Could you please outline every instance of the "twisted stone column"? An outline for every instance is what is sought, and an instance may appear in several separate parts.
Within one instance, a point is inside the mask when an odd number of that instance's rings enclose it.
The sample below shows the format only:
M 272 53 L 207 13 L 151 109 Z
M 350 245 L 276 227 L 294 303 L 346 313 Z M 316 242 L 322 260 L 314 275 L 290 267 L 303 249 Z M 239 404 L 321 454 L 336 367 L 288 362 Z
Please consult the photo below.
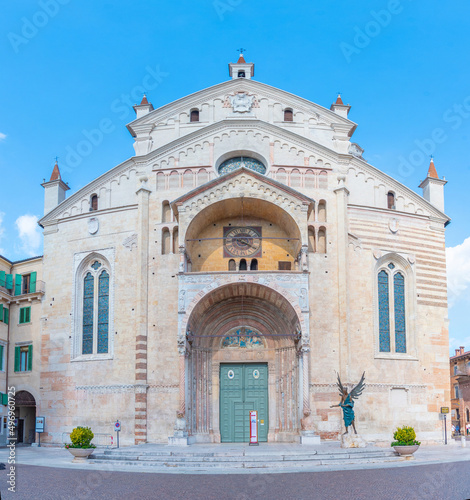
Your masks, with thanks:
M 185 414 L 185 377 L 186 379 L 185 370 L 185 355 L 180 353 L 179 360 L 179 412 L 183 417 Z
M 303 346 L 302 351 L 302 355 L 303 377 L 303 411 L 304 415 L 309 415 L 311 411 L 310 407 L 309 388 L 309 348 Z

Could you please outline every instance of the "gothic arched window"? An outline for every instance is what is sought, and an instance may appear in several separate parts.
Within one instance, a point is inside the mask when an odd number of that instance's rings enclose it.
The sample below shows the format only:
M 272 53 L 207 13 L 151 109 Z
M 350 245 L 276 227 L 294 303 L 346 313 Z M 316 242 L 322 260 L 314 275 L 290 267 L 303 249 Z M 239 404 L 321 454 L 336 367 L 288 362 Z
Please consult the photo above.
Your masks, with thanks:
M 379 352 L 384 353 L 407 353 L 406 302 L 406 283 L 405 272 L 397 267 L 393 262 L 390 262 L 377 273 L 378 294 L 378 312 L 379 334 Z
M 82 297 L 82 317 L 81 354 L 85 355 L 96 354 L 105 354 L 109 352 L 109 285 L 110 277 L 109 270 L 105 267 L 104 263 L 97 259 L 93 261 L 82 274 L 83 278 Z

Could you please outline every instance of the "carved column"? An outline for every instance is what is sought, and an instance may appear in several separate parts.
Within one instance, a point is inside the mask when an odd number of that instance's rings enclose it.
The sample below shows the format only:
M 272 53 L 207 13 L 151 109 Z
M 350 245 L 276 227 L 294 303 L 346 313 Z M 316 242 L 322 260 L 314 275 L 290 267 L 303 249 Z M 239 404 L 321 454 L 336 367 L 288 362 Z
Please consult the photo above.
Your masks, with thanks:
M 174 248 L 174 244 L 173 237 L 174 227 L 170 227 L 169 229 L 170 235 L 170 243 L 169 254 L 172 255 L 174 254 L 173 250 Z
M 145 443 L 147 439 L 147 346 L 148 320 L 148 258 L 149 236 L 149 199 L 150 191 L 147 186 L 147 178 L 144 174 L 140 179 L 141 185 L 137 192 L 138 200 L 138 236 L 136 282 L 138 284 L 136 298 L 136 322 L 135 326 L 136 336 L 135 377 L 135 421 L 134 426 L 135 444 Z
M 308 271 L 308 245 L 302 245 L 301 250 L 301 270 L 304 271 Z
M 311 411 L 310 407 L 309 386 L 309 355 L 310 349 L 307 347 L 302 347 L 301 351 L 302 353 L 303 389 L 303 412 L 304 416 L 309 416 Z
M 179 359 L 179 412 L 181 415 L 181 417 L 184 417 L 186 411 L 185 390 L 185 385 L 186 375 L 185 371 L 186 357 L 184 353 L 182 355 L 180 352 Z
M 180 259 L 179 268 L 179 272 L 185 272 L 187 271 L 186 260 L 186 256 L 185 247 L 184 245 L 180 245 L 179 248 Z

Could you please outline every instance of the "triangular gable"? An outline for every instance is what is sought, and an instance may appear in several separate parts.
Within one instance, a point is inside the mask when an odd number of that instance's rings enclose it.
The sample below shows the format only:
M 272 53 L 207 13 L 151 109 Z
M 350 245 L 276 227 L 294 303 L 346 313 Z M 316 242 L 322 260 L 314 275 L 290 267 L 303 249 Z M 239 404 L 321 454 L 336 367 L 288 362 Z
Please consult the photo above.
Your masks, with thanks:
M 219 97 L 223 93 L 235 91 L 245 91 L 259 93 L 268 98 L 285 101 L 291 106 L 293 106 L 307 114 L 319 114 L 329 126 L 333 123 L 337 124 L 341 124 L 349 129 L 349 135 L 351 136 L 356 128 L 357 124 L 320 105 L 291 93 L 254 80 L 235 79 L 212 86 L 179 99 L 154 110 L 147 114 L 129 123 L 127 127 L 130 133 L 135 136 L 134 127 L 150 124 L 159 121 L 163 121 L 174 116 L 174 114 L 192 107 L 196 107 L 206 101 Z

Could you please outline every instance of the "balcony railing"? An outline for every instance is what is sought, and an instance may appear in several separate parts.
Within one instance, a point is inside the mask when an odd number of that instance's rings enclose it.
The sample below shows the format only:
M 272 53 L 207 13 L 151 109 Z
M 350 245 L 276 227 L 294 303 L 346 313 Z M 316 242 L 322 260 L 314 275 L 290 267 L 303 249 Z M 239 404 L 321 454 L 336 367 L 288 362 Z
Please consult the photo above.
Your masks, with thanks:
M 45 282 L 41 280 L 36 281 L 35 291 L 31 291 L 31 286 L 28 287 L 27 290 L 21 290 L 22 294 L 15 295 L 15 287 L 12 289 L 7 289 L 6 287 L 0 286 L 0 291 L 12 297 L 19 298 L 25 298 L 30 296 L 41 295 L 45 294 Z

